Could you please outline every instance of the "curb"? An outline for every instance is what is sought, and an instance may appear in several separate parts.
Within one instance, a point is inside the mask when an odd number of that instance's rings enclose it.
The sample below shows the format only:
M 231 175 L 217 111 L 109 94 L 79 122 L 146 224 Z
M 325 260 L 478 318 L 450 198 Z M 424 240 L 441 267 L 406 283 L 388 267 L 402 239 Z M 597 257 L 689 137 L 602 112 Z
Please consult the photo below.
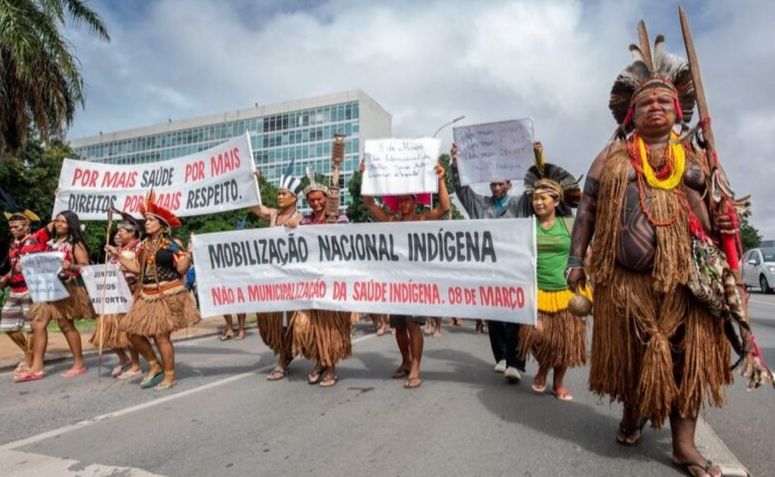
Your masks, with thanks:
M 749 471 L 739 460 L 729 448 L 704 419 L 700 416 L 698 416 L 695 439 L 698 447 L 703 455 L 707 456 L 712 456 L 711 460 L 720 468 L 723 476 L 742 477 L 750 477 Z
M 183 336 L 173 339 L 173 342 L 178 342 L 219 335 L 221 331 L 214 331 L 188 336 Z M 56 363 L 68 359 L 71 355 L 65 352 L 51 355 L 50 357 L 44 358 L 44 364 Z M 17 366 L 18 362 L 14 359 L 13 362 L 0 363 L 0 373 L 11 371 Z M 99 355 L 99 350 L 95 349 L 91 349 L 83 352 L 84 359 Z M 84 336 L 82 335 L 82 341 Z

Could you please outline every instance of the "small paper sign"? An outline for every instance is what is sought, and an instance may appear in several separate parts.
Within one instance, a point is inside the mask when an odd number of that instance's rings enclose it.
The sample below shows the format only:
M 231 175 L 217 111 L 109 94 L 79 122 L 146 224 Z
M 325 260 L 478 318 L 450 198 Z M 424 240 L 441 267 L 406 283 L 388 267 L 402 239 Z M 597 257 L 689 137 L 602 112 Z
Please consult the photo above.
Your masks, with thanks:
M 362 190 L 362 195 L 373 196 L 413 194 L 428 192 L 434 193 L 438 191 L 438 179 L 435 173 L 434 168 L 438 160 L 440 148 L 440 140 L 433 138 L 423 138 L 419 139 L 382 139 L 365 141 L 364 148 L 365 171 L 363 175 Z
M 534 161 L 533 143 L 534 139 L 533 119 L 520 119 L 459 127 L 453 129 L 454 140 L 457 146 L 457 164 L 461 185 L 517 179 L 522 179 L 525 173 Z

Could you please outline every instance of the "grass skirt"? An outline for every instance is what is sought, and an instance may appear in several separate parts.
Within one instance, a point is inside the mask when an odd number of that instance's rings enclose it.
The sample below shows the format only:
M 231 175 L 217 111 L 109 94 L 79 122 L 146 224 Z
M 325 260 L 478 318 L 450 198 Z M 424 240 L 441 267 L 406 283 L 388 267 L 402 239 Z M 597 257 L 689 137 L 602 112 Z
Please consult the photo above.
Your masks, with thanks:
M 102 339 L 101 347 L 104 349 L 122 349 L 131 346 L 127 334 L 121 328 L 121 320 L 125 319 L 126 314 L 108 314 L 97 318 L 95 329 L 89 341 L 94 346 L 100 348 L 100 339 Z M 99 336 L 102 332 L 102 337 Z
M 521 326 L 519 333 L 519 354 L 524 360 L 530 353 L 541 367 L 555 368 L 560 367 L 572 367 L 583 366 L 586 362 L 587 353 L 586 348 L 586 318 L 574 316 L 567 309 L 554 313 L 538 311 L 538 326 Z
M 193 295 L 184 288 L 170 294 L 161 294 L 151 297 L 145 295 L 141 293 L 128 313 L 120 321 L 120 329 L 128 335 L 149 336 L 163 335 L 197 324 L 201 319 Z
M 291 321 L 292 331 L 292 350 L 295 355 L 300 353 L 306 358 L 326 367 L 333 366 L 338 362 L 351 356 L 352 352 L 351 337 L 351 326 L 352 322 L 350 313 L 325 310 L 299 310 L 294 313 Z
M 650 274 L 633 272 L 616 265 L 611 283 L 596 288 L 590 376 L 590 390 L 599 395 L 608 395 L 612 400 L 639 407 L 641 416 L 650 418 L 653 427 L 659 428 L 675 406 L 682 417 L 695 417 L 704 403 L 720 407 L 724 402 L 724 386 L 732 381 L 730 366 L 730 348 L 723 331 L 723 320 L 712 316 L 705 308 L 695 301 L 687 287 L 678 285 L 672 292 L 662 293 L 655 290 L 654 278 Z
M 292 350 L 292 332 L 290 327 L 283 327 L 283 312 L 271 312 L 267 313 L 257 313 L 257 323 L 260 335 L 265 344 L 273 351 L 275 355 L 283 354 L 287 357 L 293 356 L 291 352 Z M 290 312 L 287 317 L 290 319 Z
M 91 319 L 95 318 L 95 314 L 87 293 L 85 287 L 68 281 L 65 285 L 70 296 L 64 299 L 52 302 L 43 302 L 33 303 L 30 309 L 29 317 L 31 321 L 48 323 L 52 320 L 58 320 L 63 319 L 72 321 L 78 319 Z

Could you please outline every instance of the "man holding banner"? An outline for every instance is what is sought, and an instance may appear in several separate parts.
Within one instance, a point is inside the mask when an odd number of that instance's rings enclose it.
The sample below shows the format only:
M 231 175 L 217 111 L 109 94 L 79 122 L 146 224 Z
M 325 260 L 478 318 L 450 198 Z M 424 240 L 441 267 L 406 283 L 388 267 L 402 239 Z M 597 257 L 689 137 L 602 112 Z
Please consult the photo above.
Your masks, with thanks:
M 396 341 L 402 356 L 402 362 L 392 376 L 395 379 L 407 378 L 404 384 L 405 389 L 415 389 L 421 386 L 420 367 L 424 341 L 421 327 L 425 324 L 425 317 L 412 315 L 390 315 L 390 324 L 395 330 Z M 377 222 L 403 222 L 433 220 L 441 219 L 450 210 L 450 202 L 444 178 L 445 174 L 444 168 L 437 163 L 435 170 L 438 180 L 439 207 L 422 213 L 417 214 L 417 196 L 412 194 L 399 195 L 396 199 L 398 209 L 387 212 L 381 207 L 376 204 L 372 196 L 362 195 L 363 202 Z M 361 163 L 360 169 L 361 173 L 365 172 L 365 164 Z
M 453 182 L 456 194 L 470 217 L 474 219 L 509 218 L 528 217 L 527 206 L 522 204 L 519 197 L 511 196 L 508 193 L 512 185 L 510 180 L 495 180 L 490 182 L 491 196 L 487 197 L 478 194 L 468 185 L 461 185 L 460 175 L 457 162 L 458 158 L 458 150 L 457 145 L 453 143 L 450 152 L 452 163 Z M 518 356 L 520 324 L 488 320 L 488 332 L 494 359 L 496 363 L 494 370 L 500 373 L 504 373 L 505 378 L 513 382 L 518 382 L 521 378 L 520 370 L 525 372 L 525 361 Z M 542 154 L 542 147 L 540 143 L 535 143 L 535 150 L 536 157 Z

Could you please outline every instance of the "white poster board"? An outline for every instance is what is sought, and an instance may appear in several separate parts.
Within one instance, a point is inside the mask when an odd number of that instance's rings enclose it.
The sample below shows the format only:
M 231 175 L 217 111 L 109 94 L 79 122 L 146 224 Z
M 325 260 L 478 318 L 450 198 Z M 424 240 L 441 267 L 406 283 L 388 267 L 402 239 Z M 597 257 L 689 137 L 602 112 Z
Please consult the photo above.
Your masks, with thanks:
M 415 194 L 429 192 L 434 193 L 438 191 L 438 178 L 433 170 L 438 160 L 440 148 L 440 140 L 433 138 L 422 138 L 420 139 L 386 139 L 366 140 L 364 146 L 364 155 L 365 171 L 362 179 L 361 194 L 369 196 Z
M 58 276 L 60 270 L 65 256 L 60 252 L 43 252 L 24 255 L 21 259 L 22 272 L 33 302 L 49 302 L 61 300 L 69 297 L 68 291 Z
M 534 220 L 529 218 L 440 222 L 411 222 L 305 226 L 293 230 L 280 227 L 196 235 L 193 239 L 201 311 L 203 316 L 216 316 L 228 313 L 283 311 L 314 308 L 345 311 L 478 318 L 534 324 L 536 319 L 536 257 Z
M 534 138 L 533 119 L 520 119 L 459 127 L 453 129 L 454 140 L 457 147 L 457 164 L 461 185 L 505 180 L 522 179 L 527 170 L 534 162 L 533 142 Z
M 127 282 L 118 264 L 110 263 L 106 265 L 94 265 L 81 267 L 81 274 L 94 310 L 99 315 L 127 313 L 133 304 L 133 297 Z
M 165 161 L 128 165 L 119 165 L 64 159 L 53 214 L 68 209 L 78 214 L 81 220 L 105 220 L 110 203 L 118 209 L 135 215 L 139 214 L 139 208 L 151 188 L 156 193 L 157 203 L 178 216 L 192 216 L 244 208 L 260 204 L 260 194 L 254 173 L 255 166 L 248 132 L 207 150 L 187 156 Z

